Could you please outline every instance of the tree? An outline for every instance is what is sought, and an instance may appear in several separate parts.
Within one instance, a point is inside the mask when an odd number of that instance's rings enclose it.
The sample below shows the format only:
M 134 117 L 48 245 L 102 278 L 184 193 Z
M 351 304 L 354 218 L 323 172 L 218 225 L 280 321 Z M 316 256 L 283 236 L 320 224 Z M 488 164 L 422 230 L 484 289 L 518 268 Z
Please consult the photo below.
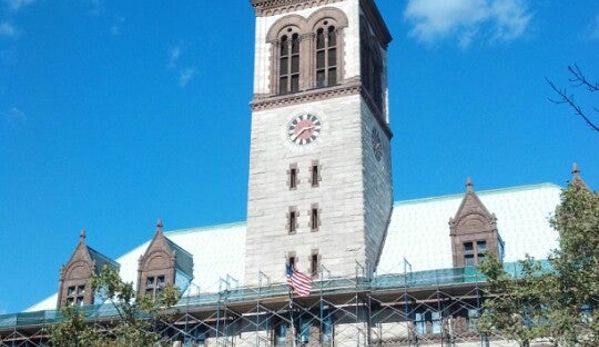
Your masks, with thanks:
M 480 270 L 487 278 L 489 299 L 485 301 L 479 328 L 483 333 L 496 333 L 508 339 L 518 341 L 521 346 L 525 347 L 538 338 L 549 339 L 556 346 L 577 346 L 584 347 L 599 346 L 599 195 L 591 191 L 580 178 L 575 169 L 575 177 L 561 195 L 561 201 L 550 223 L 560 234 L 560 248 L 554 251 L 549 260 L 549 268 L 543 267 L 542 262 L 529 258 L 520 262 L 522 268 L 517 277 L 505 271 L 503 265 L 496 258 L 490 257 L 480 266 Z
M 581 117 L 592 130 L 599 132 L 599 110 L 596 106 L 593 111 L 597 113 L 594 117 L 588 114 L 590 113 L 584 110 L 575 100 L 574 95 L 568 93 L 567 89 L 557 87 L 550 79 L 545 79 L 551 88 L 556 92 L 560 99 L 551 99 L 549 100 L 557 104 L 567 104 L 572 108 L 577 116 Z M 599 92 L 599 82 L 592 82 L 587 79 L 577 65 L 567 66 L 571 76 L 569 80 L 572 86 L 576 88 L 581 87 L 585 88 L 589 93 Z
M 105 266 L 99 275 L 93 275 L 92 286 L 94 291 L 98 291 L 106 302 L 113 305 L 119 316 L 104 327 L 91 324 L 86 319 L 84 311 L 71 307 L 62 310 L 64 319 L 52 329 L 50 340 L 51 346 L 82 347 L 119 347 L 142 346 L 159 346 L 160 336 L 156 331 L 156 323 L 160 320 L 167 320 L 169 316 L 169 310 L 180 300 L 180 292 L 175 286 L 166 286 L 156 299 L 137 294 L 133 288 L 133 284 L 122 281 L 116 269 Z
M 516 341 L 523 347 L 528 347 L 532 341 L 547 336 L 548 332 L 548 314 L 546 305 L 549 295 L 544 289 L 554 287 L 554 278 L 543 270 L 542 263 L 531 258 L 520 262 L 521 268 L 518 278 L 505 271 L 502 263 L 494 255 L 489 255 L 480 267 L 480 271 L 488 278 L 489 286 L 487 295 L 491 298 L 484 302 L 483 309 L 478 329 L 485 334 L 498 334 L 507 339 Z
M 599 195 L 588 188 L 584 182 L 577 175 L 567 188 L 562 192 L 561 201 L 551 222 L 554 227 L 560 234 L 560 249 L 555 251 L 554 256 L 551 262 L 559 287 L 558 298 L 553 305 L 560 315 L 553 323 L 554 334 L 564 342 L 581 346 L 599 346 Z
M 63 320 L 61 323 L 52 328 L 51 333 L 50 342 L 52 346 L 70 347 L 95 346 L 102 346 L 99 343 L 103 336 L 95 330 L 90 328 L 85 322 L 84 316 L 82 312 L 73 307 L 68 307 L 62 310 Z

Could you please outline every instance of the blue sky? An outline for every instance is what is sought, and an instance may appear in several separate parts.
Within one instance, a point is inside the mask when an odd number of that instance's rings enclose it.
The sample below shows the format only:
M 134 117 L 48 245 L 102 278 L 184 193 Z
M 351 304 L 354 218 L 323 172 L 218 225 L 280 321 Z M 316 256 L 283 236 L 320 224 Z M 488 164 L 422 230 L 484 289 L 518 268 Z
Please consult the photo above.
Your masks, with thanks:
M 81 228 L 87 229 L 87 244 L 115 259 L 153 235 L 157 218 L 163 218 L 167 230 L 243 221 L 245 217 L 253 69 L 253 11 L 248 1 L 180 0 L 176 1 L 40 0 L 0 0 L 0 243 L 0 313 L 20 311 L 57 291 L 60 266 L 65 263 L 76 245 Z M 567 66 L 576 63 L 591 80 L 599 81 L 599 3 L 595 0 L 559 1 L 549 0 L 377 0 L 394 39 L 389 48 L 390 115 L 393 132 L 394 195 L 397 201 L 463 192 L 465 180 L 470 175 L 479 190 L 547 182 L 564 185 L 570 177 L 571 164 L 577 161 L 589 186 L 599 190 L 599 133 L 593 132 L 565 106 L 552 104 L 547 98 L 554 96 L 544 78 L 565 86 L 590 113 L 599 105 L 599 97 L 569 86 Z

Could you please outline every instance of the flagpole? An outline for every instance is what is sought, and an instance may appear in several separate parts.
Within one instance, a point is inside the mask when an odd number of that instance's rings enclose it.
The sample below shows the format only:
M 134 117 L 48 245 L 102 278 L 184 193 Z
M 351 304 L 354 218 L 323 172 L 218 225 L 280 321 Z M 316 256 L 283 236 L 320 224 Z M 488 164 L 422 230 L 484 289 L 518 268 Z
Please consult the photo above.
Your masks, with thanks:
M 291 323 L 292 343 L 292 347 L 296 347 L 296 335 L 293 314 L 294 309 L 293 308 L 293 290 L 289 289 L 289 299 L 290 317 Z

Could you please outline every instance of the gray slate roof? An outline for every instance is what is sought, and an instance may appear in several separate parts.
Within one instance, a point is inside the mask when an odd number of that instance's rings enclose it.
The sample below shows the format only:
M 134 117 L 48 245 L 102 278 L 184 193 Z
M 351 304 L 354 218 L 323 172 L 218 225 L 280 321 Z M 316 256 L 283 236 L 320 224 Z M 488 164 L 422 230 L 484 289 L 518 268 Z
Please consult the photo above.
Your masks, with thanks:
M 107 265 L 113 268 L 118 269 L 120 268 L 120 264 L 117 262 L 99 252 L 88 246 L 86 246 L 89 253 L 91 257 L 95 262 L 96 267 L 95 270 L 96 274 L 99 274 L 104 266 Z

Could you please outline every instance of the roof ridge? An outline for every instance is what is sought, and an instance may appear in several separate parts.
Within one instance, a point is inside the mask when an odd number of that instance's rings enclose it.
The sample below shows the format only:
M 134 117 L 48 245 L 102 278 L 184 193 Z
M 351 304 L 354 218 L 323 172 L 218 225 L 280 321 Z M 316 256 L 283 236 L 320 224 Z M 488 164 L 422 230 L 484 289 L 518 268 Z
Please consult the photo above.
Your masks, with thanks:
M 230 229 L 237 227 L 245 226 L 247 224 L 245 220 L 240 222 L 235 222 L 219 224 L 196 227 L 166 231 L 165 230 L 164 235 L 168 237 L 178 235 L 189 233 L 205 232 L 218 230 L 218 231 L 229 228 Z
M 90 253 L 93 253 L 92 257 L 93 259 L 94 255 L 99 257 L 108 262 L 114 264 L 112 265 L 120 266 L 120 264 L 115 260 L 103 253 L 91 247 L 86 245 L 87 248 Z
M 543 188 L 555 188 L 562 189 L 564 188 L 554 183 L 548 182 L 541 183 L 518 186 L 507 187 L 501 188 L 497 188 L 482 190 L 477 190 L 476 193 L 479 197 L 499 193 L 503 193 L 517 191 L 523 191 L 536 189 Z M 409 204 L 430 202 L 431 201 L 437 201 L 453 199 L 459 198 L 463 198 L 464 193 L 455 193 L 451 194 L 436 196 L 404 200 L 398 200 L 394 202 L 394 206 Z
M 181 251 L 183 254 L 188 255 L 188 256 L 193 258 L 193 254 L 190 252 L 186 250 L 175 242 L 171 240 L 165 234 L 165 239 L 166 241 L 173 250 L 177 251 Z

